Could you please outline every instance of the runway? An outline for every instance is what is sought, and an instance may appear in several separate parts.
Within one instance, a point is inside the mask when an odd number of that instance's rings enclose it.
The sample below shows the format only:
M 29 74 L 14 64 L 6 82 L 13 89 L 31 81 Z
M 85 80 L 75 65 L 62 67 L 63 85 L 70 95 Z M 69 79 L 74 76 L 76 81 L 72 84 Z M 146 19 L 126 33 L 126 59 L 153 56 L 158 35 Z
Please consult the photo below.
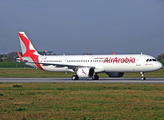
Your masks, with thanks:
M 98 80 L 86 79 L 82 79 L 74 81 L 69 78 L 0 78 L 0 82 L 3 83 L 30 83 L 30 82 L 33 83 L 54 83 L 52 82 L 61 83 L 164 83 L 164 78 L 145 78 L 147 79 L 143 81 L 139 78 L 102 78 Z

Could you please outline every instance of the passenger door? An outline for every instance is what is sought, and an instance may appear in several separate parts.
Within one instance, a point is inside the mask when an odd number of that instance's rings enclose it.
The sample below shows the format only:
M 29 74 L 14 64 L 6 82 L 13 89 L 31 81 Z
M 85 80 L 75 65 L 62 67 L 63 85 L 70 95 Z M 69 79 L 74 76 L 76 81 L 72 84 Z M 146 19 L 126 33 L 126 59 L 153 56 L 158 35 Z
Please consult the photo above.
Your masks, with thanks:
M 139 56 L 137 58 L 136 66 L 141 66 L 141 58 L 143 57 Z

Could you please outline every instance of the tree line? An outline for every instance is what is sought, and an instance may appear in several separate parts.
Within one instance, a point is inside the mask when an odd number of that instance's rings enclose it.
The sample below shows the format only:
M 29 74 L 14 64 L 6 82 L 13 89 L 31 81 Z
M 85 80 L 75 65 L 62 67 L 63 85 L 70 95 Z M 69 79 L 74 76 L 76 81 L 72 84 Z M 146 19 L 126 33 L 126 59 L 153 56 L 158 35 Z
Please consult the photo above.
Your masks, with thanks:
M 164 60 L 164 53 L 163 53 L 159 55 L 158 54 L 157 60 L 160 61 L 160 60 Z
M 7 54 L 0 54 L 0 62 L 14 62 L 17 60 L 15 59 L 19 57 L 18 56 L 16 52 L 11 52 Z M 45 55 L 45 52 L 43 51 L 42 52 L 38 52 L 40 53 L 38 54 Z M 19 52 L 21 56 L 23 55 L 21 54 L 23 53 Z
M 12 53 L 4 54 L 0 54 L 0 62 L 15 62 L 17 57 L 18 57 L 16 52 L 10 52 Z

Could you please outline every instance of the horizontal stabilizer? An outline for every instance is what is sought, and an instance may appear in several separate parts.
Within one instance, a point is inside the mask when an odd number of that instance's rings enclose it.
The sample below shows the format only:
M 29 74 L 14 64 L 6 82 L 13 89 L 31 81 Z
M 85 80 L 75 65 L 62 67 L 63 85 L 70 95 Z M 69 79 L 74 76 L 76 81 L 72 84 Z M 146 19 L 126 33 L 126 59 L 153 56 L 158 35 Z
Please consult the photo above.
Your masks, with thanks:
M 18 56 L 20 59 L 20 61 L 24 61 L 23 60 L 21 56 L 18 51 L 16 52 Z

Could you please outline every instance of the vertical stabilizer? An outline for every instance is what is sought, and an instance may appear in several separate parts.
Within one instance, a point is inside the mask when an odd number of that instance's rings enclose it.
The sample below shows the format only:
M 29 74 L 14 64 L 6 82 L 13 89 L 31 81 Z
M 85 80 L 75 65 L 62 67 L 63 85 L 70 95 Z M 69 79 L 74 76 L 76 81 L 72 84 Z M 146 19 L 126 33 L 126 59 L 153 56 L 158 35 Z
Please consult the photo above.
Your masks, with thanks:
M 24 32 L 18 32 L 19 36 L 20 43 L 23 56 L 23 57 L 27 57 L 39 55 L 38 53 L 33 46 Z
M 35 64 L 36 66 L 37 64 L 37 67 L 43 70 L 42 66 L 39 64 L 39 56 L 40 56 L 31 43 L 24 32 L 18 32 L 19 36 L 20 43 L 23 57 L 30 57 Z M 20 57 L 19 54 L 18 56 Z M 20 60 L 22 60 L 21 58 Z

